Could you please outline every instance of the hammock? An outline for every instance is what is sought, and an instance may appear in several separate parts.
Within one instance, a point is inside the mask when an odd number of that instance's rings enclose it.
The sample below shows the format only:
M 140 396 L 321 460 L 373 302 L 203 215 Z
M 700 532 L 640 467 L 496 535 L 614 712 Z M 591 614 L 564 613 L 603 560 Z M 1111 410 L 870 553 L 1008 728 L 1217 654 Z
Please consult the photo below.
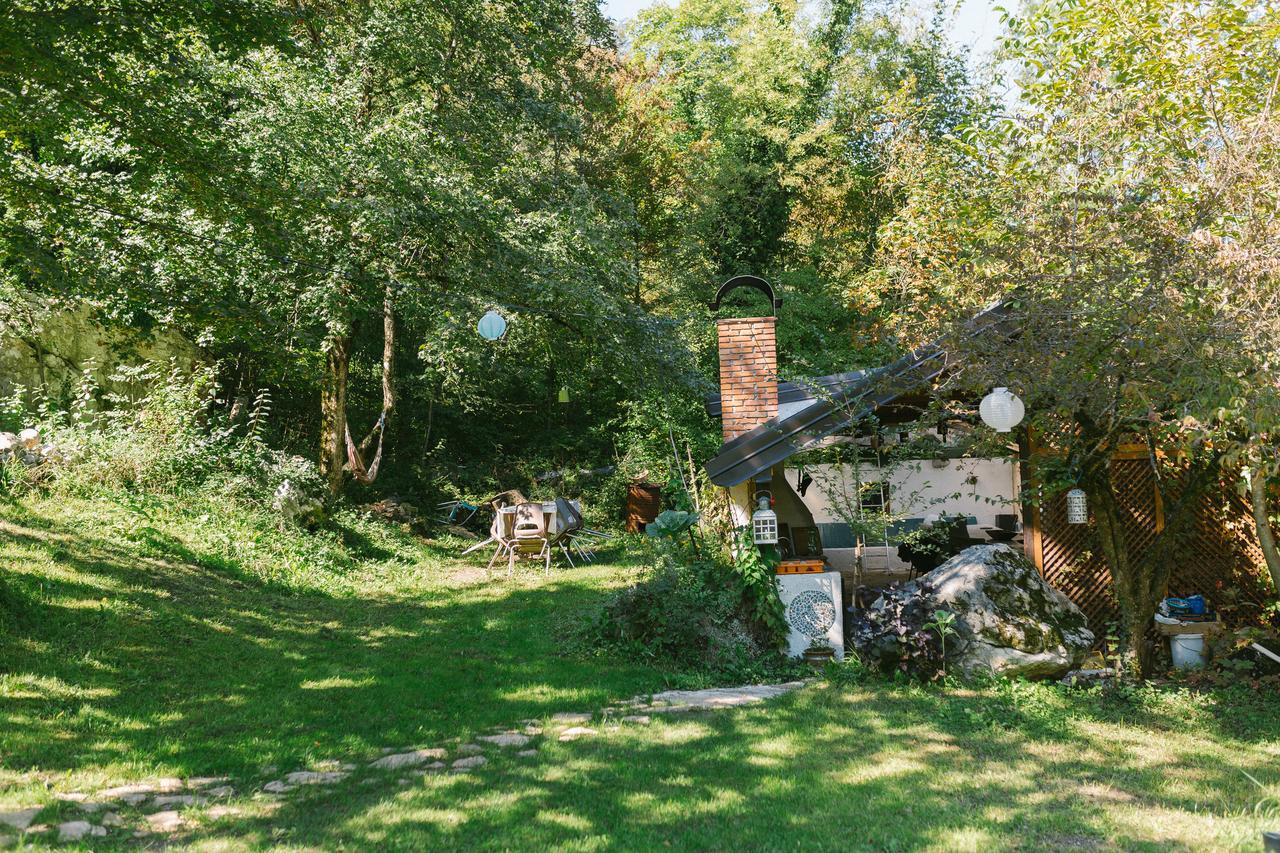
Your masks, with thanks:
M 386 412 L 384 411 L 380 416 L 375 428 L 378 432 L 378 443 L 373 460 L 367 469 L 352 439 L 348 423 L 345 427 L 345 441 L 348 459 L 348 466 L 354 478 L 359 482 L 366 485 L 373 483 L 377 475 L 382 455 Z

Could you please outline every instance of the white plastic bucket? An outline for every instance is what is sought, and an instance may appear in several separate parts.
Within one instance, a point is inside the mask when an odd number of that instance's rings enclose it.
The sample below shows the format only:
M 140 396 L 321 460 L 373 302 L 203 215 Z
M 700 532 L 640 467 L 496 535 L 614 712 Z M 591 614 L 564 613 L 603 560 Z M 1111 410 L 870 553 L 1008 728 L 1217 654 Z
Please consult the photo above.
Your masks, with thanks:
M 1205 651 L 1204 636 L 1200 634 L 1178 634 L 1170 637 L 1172 662 L 1176 669 L 1192 669 L 1204 667 L 1205 662 Z

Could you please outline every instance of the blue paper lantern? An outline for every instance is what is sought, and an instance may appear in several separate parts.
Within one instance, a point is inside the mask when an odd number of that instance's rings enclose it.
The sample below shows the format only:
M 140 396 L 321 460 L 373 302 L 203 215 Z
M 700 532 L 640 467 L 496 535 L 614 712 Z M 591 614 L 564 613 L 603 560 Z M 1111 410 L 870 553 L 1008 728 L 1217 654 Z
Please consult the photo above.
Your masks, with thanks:
M 482 316 L 477 325 L 477 331 L 486 341 L 497 341 L 503 337 L 507 328 L 507 321 L 496 310 L 490 310 Z

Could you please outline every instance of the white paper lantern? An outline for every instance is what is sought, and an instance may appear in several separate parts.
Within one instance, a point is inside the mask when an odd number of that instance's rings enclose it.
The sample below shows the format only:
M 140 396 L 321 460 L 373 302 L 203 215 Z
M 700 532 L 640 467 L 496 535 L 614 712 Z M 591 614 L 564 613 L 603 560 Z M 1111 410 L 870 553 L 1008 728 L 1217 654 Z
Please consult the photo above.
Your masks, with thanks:
M 997 387 L 980 402 L 980 417 L 990 427 L 999 433 L 1008 433 L 1024 419 L 1025 409 L 1023 402 L 1005 387 Z
M 489 341 L 496 341 L 503 337 L 507 328 L 507 322 L 497 311 L 489 310 L 480 319 L 477 326 L 478 333 L 485 339 Z
M 1071 524 L 1084 524 L 1088 523 L 1087 495 L 1081 488 L 1074 488 L 1066 494 L 1067 510 L 1067 522 Z
M 766 493 L 759 495 L 759 507 L 752 515 L 753 542 L 758 545 L 769 545 L 778 543 L 778 523 L 776 514 L 770 507 L 770 496 Z

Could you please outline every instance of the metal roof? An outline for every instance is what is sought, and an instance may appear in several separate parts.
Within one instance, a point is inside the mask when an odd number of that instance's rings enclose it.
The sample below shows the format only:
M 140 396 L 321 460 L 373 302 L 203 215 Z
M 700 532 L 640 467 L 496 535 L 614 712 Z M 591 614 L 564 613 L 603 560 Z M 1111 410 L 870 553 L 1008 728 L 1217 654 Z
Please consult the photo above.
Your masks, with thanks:
M 767 471 L 796 453 L 811 448 L 822 439 L 868 417 L 891 414 L 883 410 L 912 396 L 918 396 L 953 363 L 939 342 L 934 342 L 918 349 L 885 367 L 866 372 L 854 380 L 837 386 L 831 392 L 800 411 L 785 417 L 771 419 L 723 445 L 717 455 L 704 465 L 712 482 L 723 487 L 736 485 Z M 1012 334 L 1001 322 L 1008 313 L 1006 302 L 991 306 L 966 323 L 971 336 L 991 330 Z M 900 413 L 895 413 L 897 422 L 907 421 Z M 892 417 L 881 417 L 882 422 L 892 422 Z

